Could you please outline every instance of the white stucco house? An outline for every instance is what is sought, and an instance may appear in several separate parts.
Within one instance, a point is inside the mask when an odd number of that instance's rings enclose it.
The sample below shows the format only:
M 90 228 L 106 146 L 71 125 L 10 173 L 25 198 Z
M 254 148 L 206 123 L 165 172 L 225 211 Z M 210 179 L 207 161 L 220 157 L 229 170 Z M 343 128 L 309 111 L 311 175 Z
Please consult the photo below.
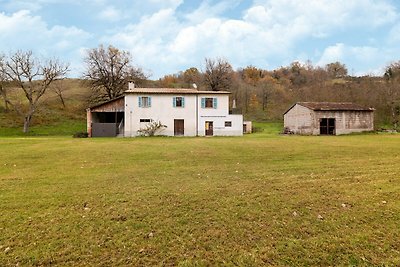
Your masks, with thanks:
M 131 85 L 122 97 L 87 109 L 87 129 L 90 137 L 103 136 L 116 136 L 133 137 L 139 135 L 139 130 L 145 128 L 150 122 L 159 122 L 166 126 L 155 133 L 156 135 L 175 136 L 241 136 L 243 133 L 243 119 L 242 115 L 229 113 L 229 98 L 230 92 L 224 91 L 199 91 L 195 89 L 153 88 L 135 88 Z

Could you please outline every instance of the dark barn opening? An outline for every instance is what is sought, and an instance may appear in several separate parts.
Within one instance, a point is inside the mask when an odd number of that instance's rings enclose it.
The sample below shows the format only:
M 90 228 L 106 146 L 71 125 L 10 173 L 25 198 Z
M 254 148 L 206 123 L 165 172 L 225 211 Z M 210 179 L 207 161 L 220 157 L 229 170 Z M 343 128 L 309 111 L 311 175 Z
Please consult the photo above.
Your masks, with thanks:
M 118 98 L 93 107 L 88 110 L 88 114 L 89 128 L 88 132 L 90 137 L 108 137 L 123 136 L 124 132 L 124 97 Z
M 335 118 L 324 118 L 320 119 L 320 134 L 323 135 L 335 135 Z

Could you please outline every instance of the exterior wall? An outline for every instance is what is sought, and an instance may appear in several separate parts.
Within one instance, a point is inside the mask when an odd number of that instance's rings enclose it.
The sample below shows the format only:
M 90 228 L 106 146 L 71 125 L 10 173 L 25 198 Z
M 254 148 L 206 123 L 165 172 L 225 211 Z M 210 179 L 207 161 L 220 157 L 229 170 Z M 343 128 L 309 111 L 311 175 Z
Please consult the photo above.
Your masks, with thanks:
M 374 117 L 372 111 L 315 111 L 314 124 L 318 127 L 314 127 L 313 134 L 317 135 L 320 133 L 319 126 L 319 122 L 321 118 L 335 118 L 335 135 L 347 134 L 355 132 L 374 131 Z
M 156 134 L 161 135 L 174 136 L 174 119 L 184 119 L 184 136 L 196 136 L 196 119 L 195 115 L 196 95 L 184 95 L 162 94 L 127 94 L 125 97 L 126 101 L 125 108 L 125 136 L 138 136 L 137 131 L 146 126 L 146 123 L 140 122 L 140 119 L 151 119 L 155 121 L 159 121 L 168 127 L 162 129 Z M 138 100 L 139 95 L 141 97 L 151 97 L 151 107 L 139 107 Z M 173 107 L 173 97 L 177 96 L 181 96 L 185 97 L 185 102 L 184 107 Z
M 374 116 L 372 111 L 314 111 L 300 105 L 296 104 L 284 115 L 284 127 L 296 134 L 305 134 L 320 135 L 320 119 L 325 118 L 335 118 L 335 135 L 347 134 L 355 132 L 372 131 L 374 130 Z
M 174 94 L 152 94 L 130 93 L 125 96 L 125 137 L 138 136 L 137 130 L 146 127 L 146 123 L 141 123 L 139 119 L 151 119 L 155 121 L 159 121 L 167 127 L 155 134 L 159 135 L 174 136 L 174 119 L 184 120 L 184 136 L 205 136 L 205 121 L 213 121 L 214 135 L 224 135 L 228 136 L 238 135 L 242 135 L 242 127 L 243 120 L 242 115 L 229 115 L 229 96 L 224 94 L 188 94 L 184 95 Z M 201 108 L 201 99 L 206 97 L 217 98 L 217 108 Z M 151 97 L 151 107 L 139 107 L 138 100 L 139 95 L 141 97 Z M 173 98 L 181 96 L 184 97 L 184 107 L 173 107 Z M 232 121 L 232 127 L 225 127 L 225 121 Z
M 252 121 L 244 121 L 243 124 L 243 132 L 247 134 L 250 133 L 252 133 Z
M 284 115 L 284 127 L 289 129 L 291 131 L 296 134 L 303 134 L 305 135 L 310 134 L 314 134 L 314 130 L 316 126 L 314 122 L 314 115 L 313 111 L 307 108 L 300 105 L 296 104 Z M 319 130 L 319 125 L 318 128 Z
M 226 95 L 212 94 L 200 94 L 197 99 L 198 111 L 198 136 L 205 136 L 205 127 L 206 121 L 213 121 L 213 136 L 239 136 L 243 135 L 243 119 L 242 115 L 229 115 L 229 96 L 225 94 Z M 217 98 L 217 108 L 203 108 L 201 105 L 201 98 Z M 225 122 L 231 121 L 231 127 L 225 127 Z

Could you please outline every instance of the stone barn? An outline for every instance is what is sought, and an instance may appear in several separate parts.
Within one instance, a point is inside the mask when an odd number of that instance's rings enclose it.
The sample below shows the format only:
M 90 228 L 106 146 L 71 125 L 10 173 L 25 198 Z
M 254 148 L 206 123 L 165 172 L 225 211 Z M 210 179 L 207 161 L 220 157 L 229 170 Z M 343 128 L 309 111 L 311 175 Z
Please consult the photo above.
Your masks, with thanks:
M 364 107 L 353 103 L 315 102 L 298 102 L 290 107 L 284 114 L 284 132 L 289 133 L 309 135 L 334 135 L 347 134 L 355 132 L 373 131 L 374 127 L 374 108 Z

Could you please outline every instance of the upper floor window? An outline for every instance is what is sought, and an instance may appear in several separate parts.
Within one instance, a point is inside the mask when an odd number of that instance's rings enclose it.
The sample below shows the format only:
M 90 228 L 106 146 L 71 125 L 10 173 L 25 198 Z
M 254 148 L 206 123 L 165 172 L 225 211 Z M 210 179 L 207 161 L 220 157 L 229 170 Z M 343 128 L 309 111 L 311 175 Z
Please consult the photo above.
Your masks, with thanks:
M 201 107 L 204 108 L 212 108 L 216 109 L 217 107 L 217 98 L 201 98 Z
M 184 97 L 173 97 L 173 107 L 184 107 L 185 103 L 183 102 L 185 101 Z
M 146 107 L 151 107 L 151 97 L 149 97 L 139 96 L 138 99 L 138 105 L 139 107 L 148 108 Z

